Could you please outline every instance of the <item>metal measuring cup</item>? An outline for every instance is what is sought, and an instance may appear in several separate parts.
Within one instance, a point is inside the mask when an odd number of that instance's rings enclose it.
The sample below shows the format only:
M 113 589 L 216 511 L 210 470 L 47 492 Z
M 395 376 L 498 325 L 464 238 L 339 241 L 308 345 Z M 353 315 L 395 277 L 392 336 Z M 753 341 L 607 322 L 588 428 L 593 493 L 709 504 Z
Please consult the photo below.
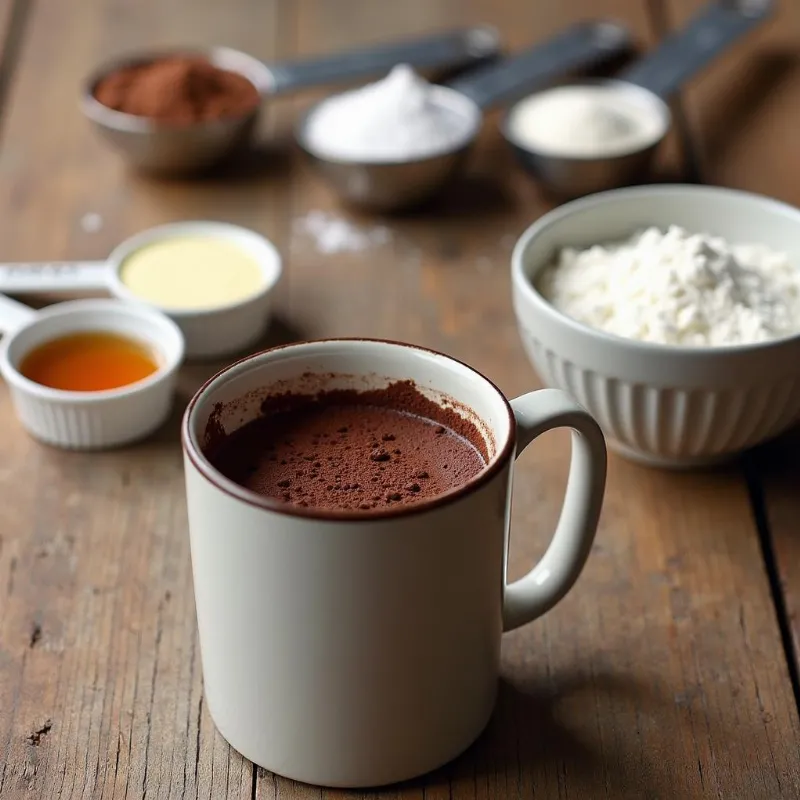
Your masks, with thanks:
M 251 82 L 264 100 L 300 89 L 334 83 L 367 78 L 388 71 L 398 63 L 408 63 L 422 70 L 437 71 L 462 67 L 496 56 L 499 51 L 500 39 L 497 30 L 488 26 L 478 26 L 316 58 L 267 64 L 243 52 L 225 47 L 153 51 L 117 59 L 103 65 L 83 83 L 80 108 L 101 135 L 135 168 L 149 172 L 175 175 L 189 173 L 211 166 L 249 142 L 255 130 L 260 107 L 239 116 L 172 127 L 148 118 L 114 110 L 100 103 L 95 96 L 96 87 L 104 77 L 120 69 L 151 63 L 162 58 L 186 56 L 203 58 L 220 69 L 239 73 Z
M 504 136 L 515 152 L 521 164 L 544 186 L 554 194 L 566 199 L 636 183 L 647 175 L 659 145 L 667 134 L 672 123 L 672 115 L 666 101 L 691 78 L 740 38 L 761 24 L 769 14 L 772 0 L 722 0 L 706 7 L 683 29 L 670 36 L 652 53 L 631 66 L 615 79 L 574 82 L 570 85 L 596 85 L 613 88 L 625 97 L 625 101 L 644 109 L 660 122 L 660 134 L 639 148 L 612 155 L 592 156 L 562 155 L 535 149 L 515 135 L 513 122 L 516 106 L 509 110 L 501 126 Z
M 296 139 L 313 167 L 341 198 L 350 203 L 380 211 L 392 211 L 418 204 L 439 191 L 463 166 L 467 155 L 479 133 L 485 110 L 517 98 L 521 94 L 572 72 L 589 68 L 612 59 L 631 48 L 630 32 L 615 22 L 601 21 L 575 25 L 545 42 L 484 67 L 477 68 L 445 85 L 432 87 L 432 98 L 437 105 L 464 120 L 465 135 L 462 141 L 450 149 L 425 158 L 402 161 L 392 160 L 359 161 L 324 157 L 316 153 L 309 145 L 306 133 L 309 122 L 321 103 L 313 105 L 297 126 Z

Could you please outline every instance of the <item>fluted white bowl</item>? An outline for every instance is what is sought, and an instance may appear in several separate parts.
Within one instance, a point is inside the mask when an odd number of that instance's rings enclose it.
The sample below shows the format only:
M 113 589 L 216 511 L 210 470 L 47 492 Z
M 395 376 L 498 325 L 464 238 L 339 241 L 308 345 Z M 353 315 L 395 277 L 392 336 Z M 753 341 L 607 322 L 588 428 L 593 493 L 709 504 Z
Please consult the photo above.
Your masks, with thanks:
M 584 246 L 624 239 L 644 227 L 678 225 L 690 231 L 715 234 L 734 244 L 759 243 L 787 253 L 800 270 L 800 210 L 767 197 L 728 189 L 685 185 L 654 185 L 603 192 L 564 205 L 538 219 L 519 239 L 512 256 L 513 301 L 521 338 L 531 362 L 545 384 L 565 390 L 595 416 L 609 441 L 609 447 L 633 459 L 660 466 L 689 467 L 719 462 L 781 433 L 800 418 L 800 335 L 755 344 L 718 347 L 685 347 L 639 342 L 600 331 L 572 319 L 555 309 L 534 287 L 535 278 L 563 246 Z
M 171 410 L 177 379 L 177 372 L 184 356 L 184 339 L 178 326 L 163 314 L 147 307 L 114 299 L 84 299 L 54 304 L 36 313 L 31 311 L 0 343 L 0 372 L 7 383 L 16 415 L 26 430 L 38 440 L 60 448 L 76 450 L 90 450 L 116 447 L 144 438 L 164 423 Z M 157 370 L 150 376 L 120 388 L 98 391 L 69 391 L 51 388 L 32 381 L 20 372 L 20 366 L 26 355 L 42 344 L 64 336 L 87 332 L 105 332 L 125 336 L 141 342 L 151 351 L 157 363 Z

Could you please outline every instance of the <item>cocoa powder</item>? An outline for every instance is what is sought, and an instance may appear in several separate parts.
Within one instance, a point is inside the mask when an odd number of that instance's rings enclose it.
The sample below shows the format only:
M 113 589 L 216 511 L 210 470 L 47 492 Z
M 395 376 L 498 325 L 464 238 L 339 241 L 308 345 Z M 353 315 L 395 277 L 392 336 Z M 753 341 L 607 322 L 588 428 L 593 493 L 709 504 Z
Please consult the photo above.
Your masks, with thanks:
M 201 57 L 190 56 L 176 57 L 161 58 L 148 63 L 123 68 L 109 74 L 99 81 L 94 91 L 95 98 L 108 108 L 130 114 L 150 118 L 164 124 L 180 126 L 202 121 L 210 121 L 242 116 L 253 111 L 260 102 L 260 96 L 255 86 L 241 74 L 220 69 Z
M 284 502 L 304 507 L 366 511 L 411 504 L 435 497 L 470 480 L 484 468 L 488 460 L 485 442 L 475 426 L 453 410 L 440 406 L 420 393 L 410 381 L 395 383 L 384 389 L 368 391 L 325 391 L 312 395 L 286 393 L 267 398 L 262 405 L 262 416 L 229 435 L 220 436 L 217 427 L 207 439 L 206 455 L 221 473 L 243 487 Z M 212 413 L 211 428 L 217 424 Z

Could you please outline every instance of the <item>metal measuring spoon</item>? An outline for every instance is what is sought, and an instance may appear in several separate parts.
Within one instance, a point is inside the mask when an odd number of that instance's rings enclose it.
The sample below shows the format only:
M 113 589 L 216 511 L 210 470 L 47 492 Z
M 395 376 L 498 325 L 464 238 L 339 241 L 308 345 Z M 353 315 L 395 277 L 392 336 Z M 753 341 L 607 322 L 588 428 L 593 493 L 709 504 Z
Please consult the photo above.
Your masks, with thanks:
M 301 121 L 296 130 L 297 141 L 319 173 L 345 201 L 382 211 L 396 210 L 422 202 L 440 190 L 463 165 L 467 154 L 479 133 L 485 110 L 517 98 L 522 93 L 544 85 L 571 72 L 589 68 L 617 56 L 631 47 L 631 39 L 627 29 L 616 23 L 603 21 L 579 24 L 532 48 L 471 72 L 445 85 L 432 87 L 431 97 L 437 105 L 462 119 L 465 133 L 462 141 L 449 150 L 424 158 L 409 160 L 354 161 L 320 156 L 310 145 L 306 134 L 309 122 L 321 104 L 314 105 Z
M 553 193 L 566 199 L 631 184 L 647 175 L 658 147 L 667 134 L 672 123 L 672 115 L 666 101 L 692 77 L 739 39 L 762 23 L 770 13 L 772 0 L 722 0 L 706 7 L 683 29 L 666 38 L 655 51 L 627 69 L 615 79 L 574 82 L 566 86 L 597 86 L 613 89 L 625 103 L 641 108 L 656 121 L 655 136 L 637 148 L 619 153 L 597 156 L 569 155 L 535 149 L 515 131 L 514 115 L 528 98 L 522 100 L 508 112 L 502 125 L 503 134 L 516 153 L 520 162 L 542 184 Z
M 103 137 L 135 168 L 149 172 L 176 174 L 190 173 L 214 164 L 248 142 L 254 133 L 259 112 L 259 107 L 240 116 L 179 126 L 168 126 L 148 118 L 114 110 L 100 103 L 95 96 L 96 87 L 104 77 L 123 68 L 146 64 L 167 57 L 192 56 L 204 58 L 216 67 L 241 74 L 253 84 L 263 100 L 299 89 L 366 78 L 388 71 L 398 63 L 408 63 L 422 70 L 439 70 L 461 67 L 493 57 L 499 52 L 500 41 L 498 32 L 490 26 L 478 26 L 316 58 L 267 64 L 243 52 L 225 47 L 148 52 L 115 60 L 102 66 L 84 82 L 81 99 L 81 109 Z

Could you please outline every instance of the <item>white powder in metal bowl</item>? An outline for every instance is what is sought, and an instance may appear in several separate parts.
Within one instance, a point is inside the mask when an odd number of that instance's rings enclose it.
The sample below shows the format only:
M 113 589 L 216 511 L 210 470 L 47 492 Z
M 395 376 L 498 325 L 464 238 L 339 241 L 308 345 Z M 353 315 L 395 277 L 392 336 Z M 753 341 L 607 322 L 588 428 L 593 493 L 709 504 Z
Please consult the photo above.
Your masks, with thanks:
M 406 65 L 397 65 L 384 80 L 328 98 L 314 109 L 306 123 L 303 136 L 305 146 L 313 154 L 322 158 L 360 162 L 408 161 L 435 156 L 467 144 L 477 130 L 480 116 L 465 97 L 463 107 L 459 109 L 443 101 L 456 93 L 427 82 Z
M 533 94 L 518 103 L 509 114 L 508 131 L 511 139 L 523 147 L 545 155 L 566 157 L 593 158 L 611 157 L 641 150 L 657 142 L 666 132 L 666 119 L 652 103 L 636 89 L 604 84 L 578 84 L 558 87 Z
M 582 249 L 562 248 L 554 264 L 544 270 L 536 283 L 539 292 L 559 311 L 587 325 L 626 338 L 655 343 L 686 346 L 719 346 L 755 343 L 800 333 L 800 265 L 790 263 L 788 256 L 762 245 L 730 245 L 724 239 L 706 234 L 692 234 L 674 225 L 665 232 L 651 227 L 625 241 Z

